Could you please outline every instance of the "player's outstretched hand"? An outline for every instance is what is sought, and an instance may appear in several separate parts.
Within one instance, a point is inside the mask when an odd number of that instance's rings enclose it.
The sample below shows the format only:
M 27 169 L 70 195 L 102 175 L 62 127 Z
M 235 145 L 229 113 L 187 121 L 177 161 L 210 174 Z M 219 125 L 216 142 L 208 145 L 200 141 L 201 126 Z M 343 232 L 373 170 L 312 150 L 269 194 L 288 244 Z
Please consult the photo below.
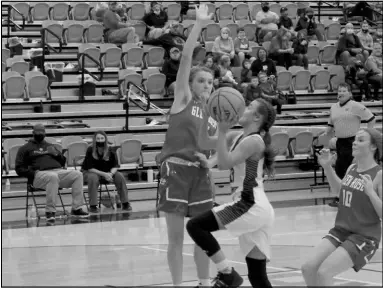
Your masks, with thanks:
M 317 152 L 318 157 L 318 161 L 320 165 L 324 168 L 329 167 L 331 167 L 331 165 L 333 161 L 333 154 L 332 156 L 329 149 L 322 149 L 318 154 Z
M 196 18 L 199 23 L 204 22 L 212 19 L 213 13 L 210 13 L 209 15 L 208 7 L 206 4 L 203 4 L 199 5 L 195 5 L 196 14 Z

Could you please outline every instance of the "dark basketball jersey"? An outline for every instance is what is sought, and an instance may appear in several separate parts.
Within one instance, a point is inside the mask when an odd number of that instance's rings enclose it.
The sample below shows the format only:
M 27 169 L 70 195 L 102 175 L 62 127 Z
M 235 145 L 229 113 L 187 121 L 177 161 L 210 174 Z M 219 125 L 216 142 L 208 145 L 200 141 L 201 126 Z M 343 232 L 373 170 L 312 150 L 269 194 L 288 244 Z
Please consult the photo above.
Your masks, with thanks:
M 199 101 L 192 99 L 188 104 L 184 110 L 176 114 L 171 114 L 169 118 L 169 126 L 165 138 L 164 146 L 163 147 L 158 160 L 162 162 L 170 157 L 178 157 L 188 161 L 194 162 L 199 160 L 194 154 L 197 152 L 203 153 L 203 152 L 198 143 L 199 136 L 199 132 L 204 120 L 203 104 Z
M 372 237 L 379 241 L 381 238 L 381 221 L 372 204 L 370 199 L 364 191 L 363 179 L 360 176 L 360 174 L 366 174 L 370 175 L 371 179 L 374 180 L 377 174 L 382 168 L 378 165 L 362 173 L 358 173 L 357 171 L 356 165 L 353 166 L 343 179 L 340 194 L 339 207 L 335 222 L 335 226 L 366 237 Z

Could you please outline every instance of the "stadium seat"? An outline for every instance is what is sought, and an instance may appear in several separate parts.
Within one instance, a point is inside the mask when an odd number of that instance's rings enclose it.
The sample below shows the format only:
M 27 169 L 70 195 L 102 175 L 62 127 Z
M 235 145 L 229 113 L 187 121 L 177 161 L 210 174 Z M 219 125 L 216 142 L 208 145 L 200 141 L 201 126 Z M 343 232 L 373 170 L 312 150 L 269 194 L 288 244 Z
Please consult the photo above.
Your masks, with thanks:
M 324 64 L 336 64 L 336 57 L 337 47 L 334 45 L 326 45 L 328 46 L 324 46 L 322 51 L 320 51 L 319 58 L 319 62 L 321 65 Z
M 297 66 L 293 65 L 294 66 L 290 66 L 288 70 L 289 71 L 291 72 L 293 76 L 299 71 L 305 69 L 301 66 Z
M 256 28 L 257 28 L 256 24 L 250 23 L 248 23 L 243 26 L 243 27 L 245 31 L 247 39 L 250 41 L 255 41 L 256 39 Z
M 128 139 L 123 141 L 120 144 L 120 148 L 117 149 L 117 154 L 120 166 L 123 166 L 131 168 L 136 169 L 136 173 L 138 174 L 138 167 L 144 163 L 142 152 L 142 145 L 141 141 L 134 139 Z
M 281 4 L 275 3 L 271 4 L 270 5 L 270 11 L 276 13 L 278 15 L 280 15 Z
M 332 40 L 338 40 L 340 36 L 341 27 L 340 23 L 336 22 L 334 22 L 325 27 L 326 35 L 325 33 L 327 41 Z
M 160 73 L 154 73 L 150 75 L 149 75 L 147 79 L 148 80 L 144 80 L 143 84 L 147 92 L 151 99 L 159 99 L 163 97 L 164 96 L 165 88 L 166 77 L 164 74 Z
M 23 145 L 27 143 L 25 139 L 19 138 L 12 138 L 8 139 L 4 139 L 3 142 L 2 146 L 5 151 L 8 151 L 12 146 L 19 145 Z
M 213 45 L 214 47 L 214 42 L 212 41 L 208 41 L 210 42 L 206 42 L 204 43 L 205 45 L 206 52 L 211 53 L 212 51 Z
M 46 43 L 57 43 L 59 42 L 58 37 L 61 41 L 62 39 L 63 31 L 63 27 L 59 22 L 48 20 L 42 22 L 42 28 L 46 28 L 50 30 L 49 31 L 53 32 L 57 37 L 54 36 L 50 33 L 46 33 L 45 35 L 45 39 Z
M 51 4 L 54 6 L 50 8 L 50 18 L 51 20 L 60 21 L 64 21 L 69 19 L 69 11 L 70 7 L 68 3 L 64 2 L 56 2 Z
M 289 135 L 285 132 L 278 132 L 273 134 L 272 133 L 271 139 L 272 137 L 272 142 L 276 151 L 277 156 L 276 158 L 282 159 L 286 159 L 289 155 L 288 144 L 289 146 Z
M 315 140 L 314 138 L 313 144 L 316 146 L 323 146 L 323 148 L 328 148 L 329 146 L 329 142 L 331 138 L 331 136 L 329 136 L 326 134 L 323 134 L 319 135 Z
M 180 21 L 181 19 L 181 5 L 177 3 L 169 3 L 165 9 L 166 12 L 168 16 L 168 21 Z
M 100 58 L 103 64 L 103 67 L 107 68 L 108 67 L 115 67 L 119 68 L 121 66 L 122 52 L 121 48 L 120 48 L 113 44 L 108 43 L 106 44 L 101 44 L 100 47 Z
M 29 18 L 30 6 L 28 2 L 19 2 L 17 3 L 12 3 L 11 5 L 17 9 L 25 18 L 28 22 Z M 18 21 L 22 20 L 22 16 L 18 13 L 16 13 L 12 8 L 11 12 L 11 16 L 10 14 L 11 19 Z M 7 4 L 10 5 L 10 4 L 11 3 Z
M 70 20 L 67 20 L 63 22 L 63 32 L 64 42 L 67 43 L 81 43 L 83 42 L 84 32 L 84 26 L 82 22 Z
M 291 86 L 292 80 L 292 73 L 288 71 L 280 71 L 278 72 L 277 73 L 277 88 L 281 90 L 282 91 L 290 91 L 292 90 Z
M 236 23 L 229 23 L 224 26 L 220 26 L 222 27 L 226 27 L 230 29 L 232 39 L 234 40 L 237 36 L 238 28 L 239 30 L 239 25 Z
M 29 71 L 30 66 L 29 63 L 28 63 L 24 61 L 12 61 L 12 63 L 8 66 L 8 62 L 7 64 L 8 67 L 10 68 L 10 71 L 14 71 L 19 73 L 21 75 L 25 75 L 25 73 Z M 9 62 L 8 60 L 11 60 L 12 58 L 11 58 L 6 61 Z
M 240 3 L 236 5 L 233 12 L 234 17 L 234 21 L 243 20 L 249 20 L 249 7 L 247 3 Z
M 284 8 L 285 6 L 288 10 L 288 17 L 292 19 L 296 19 L 297 17 L 298 5 L 294 3 L 285 3 Z M 278 16 L 280 14 L 279 12 Z
M 5 63 L 3 62 L 1 63 L 2 67 L 1 73 L 2 71 L 2 73 L 5 72 L 7 67 Z
M 68 145 L 75 142 L 82 142 L 83 140 L 84 139 L 80 136 L 75 135 L 71 136 L 65 136 L 62 138 L 61 139 L 61 146 L 64 148 L 62 149 L 67 149 Z
M 256 20 L 256 16 L 258 12 L 262 10 L 261 3 L 257 3 L 253 4 L 255 2 L 249 4 L 251 5 L 250 8 L 250 17 L 252 21 L 255 21 Z
M 316 64 L 318 63 L 319 53 L 319 47 L 310 45 L 309 47 L 308 45 L 307 57 L 310 64 Z
M 53 137 L 45 137 L 44 140 L 49 143 L 52 144 L 56 144 L 57 143 L 57 139 Z
M 127 93 L 128 83 L 131 82 L 140 87 L 142 86 L 142 75 L 137 73 L 133 70 L 127 69 L 123 69 L 125 70 L 119 70 L 119 76 L 118 85 L 121 96 L 126 96 Z M 134 87 L 132 91 L 135 91 Z
M 1 59 L 2 59 L 1 61 L 5 63 L 6 63 L 7 59 L 10 58 L 10 50 L 6 48 L 2 48 L 2 52 Z
M 246 26 L 244 25 L 250 24 L 254 24 L 248 19 L 242 19 L 244 20 L 239 20 L 235 22 L 239 25 L 240 28 L 244 28 Z
M 49 3 L 45 2 L 37 2 L 39 3 L 34 3 L 34 4 L 31 8 L 31 20 L 34 21 L 44 21 L 49 19 L 49 11 L 50 7 Z
M 67 166 L 68 167 L 73 167 L 74 165 L 74 161 L 75 157 L 83 156 L 86 155 L 86 152 L 88 148 L 88 144 L 84 141 L 80 141 L 76 142 L 73 142 L 67 145 L 66 150 Z
M 293 83 L 294 91 L 296 92 L 300 90 L 311 91 L 310 82 L 311 75 L 309 71 L 307 70 L 300 70 L 295 73 Z
M 93 58 L 98 61 L 100 60 L 100 55 L 101 53 L 99 48 L 91 44 L 82 44 L 81 46 L 80 44 L 78 58 L 79 67 L 82 67 L 82 55 L 86 53 L 87 54 Z M 87 58 L 85 58 L 85 67 L 83 68 L 93 68 L 99 66 L 91 60 Z
M 25 94 L 25 78 L 19 74 L 20 73 L 13 71 L 9 71 L 11 72 L 3 72 L 2 75 L 2 90 L 3 102 L 7 99 L 26 99 Z
M 208 41 L 210 41 L 214 42 L 217 37 L 220 36 L 221 30 L 221 28 L 219 24 L 217 23 L 210 23 L 203 29 L 202 34 L 202 39 L 204 43 Z
M 90 20 L 91 18 L 90 12 L 91 10 L 91 6 L 86 2 L 77 2 L 72 8 L 70 11 L 70 18 L 73 20 L 77 21 L 81 21 Z
M 21 143 L 23 144 L 16 144 L 8 148 L 10 149 L 4 151 L 6 151 L 7 152 L 6 157 L 7 161 L 6 166 L 7 164 L 6 171 L 16 170 L 15 169 L 15 162 L 18 151 L 25 143 Z
M 312 71 L 310 66 L 310 71 L 312 74 L 311 85 L 313 90 L 330 90 L 330 73 L 329 71 L 322 68 L 315 71 Z M 321 66 L 316 66 L 319 67 Z
M 283 71 L 287 71 L 285 67 L 283 66 L 276 66 L 276 70 L 278 74 L 280 72 Z
M 141 41 L 146 38 L 145 37 L 147 27 L 145 23 L 143 22 L 138 22 L 133 25 L 131 25 L 135 28 L 135 32 L 138 36 L 140 41 Z
M 290 141 L 290 146 L 292 154 L 292 155 L 295 159 L 297 155 L 304 158 L 310 157 L 311 154 L 312 156 L 312 146 L 314 137 L 312 132 L 310 131 L 301 131 L 296 134 L 296 135 L 292 141 Z
M 114 137 L 114 141 L 113 142 L 115 146 L 120 146 L 121 142 L 123 142 L 125 140 L 132 139 L 133 137 L 133 135 L 131 134 L 126 133 L 122 134 L 118 134 Z
M 337 90 L 340 83 L 344 83 L 345 81 L 345 72 L 343 66 L 339 65 L 330 65 L 328 68 L 328 69 L 330 73 L 330 81 L 332 90 Z
M 146 13 L 145 9 L 145 5 L 142 3 L 135 3 L 129 7 L 127 15 L 128 13 L 129 20 L 142 20 Z
M 145 61 L 145 65 L 147 68 L 156 67 L 162 67 L 164 61 L 165 51 L 162 47 L 151 47 L 145 55 L 144 57 Z
M 266 41 L 262 43 L 262 47 L 264 47 L 268 52 L 270 47 L 271 42 L 270 41 Z
M 123 67 L 131 69 L 133 68 L 140 71 L 143 66 L 143 62 L 144 50 L 140 47 L 127 43 L 122 45 L 122 51 Z
M 87 43 L 103 43 L 104 26 L 96 21 L 92 20 L 89 20 L 84 23 L 85 28 L 83 33 L 84 37 L 84 42 Z
M 218 21 L 222 20 L 226 20 L 228 19 L 232 20 L 233 18 L 233 8 L 232 4 L 226 2 L 226 3 L 216 4 L 217 9 L 216 10 L 216 16 Z
M 49 80 L 47 76 L 38 71 L 30 71 L 25 73 L 25 77 L 27 96 L 29 98 L 45 98 L 50 99 L 49 86 Z
M 214 16 L 212 17 L 214 17 L 213 21 L 215 19 L 216 15 L 216 11 L 217 9 L 215 3 L 206 2 L 205 4 L 208 6 L 208 12 L 209 14 L 213 14 Z

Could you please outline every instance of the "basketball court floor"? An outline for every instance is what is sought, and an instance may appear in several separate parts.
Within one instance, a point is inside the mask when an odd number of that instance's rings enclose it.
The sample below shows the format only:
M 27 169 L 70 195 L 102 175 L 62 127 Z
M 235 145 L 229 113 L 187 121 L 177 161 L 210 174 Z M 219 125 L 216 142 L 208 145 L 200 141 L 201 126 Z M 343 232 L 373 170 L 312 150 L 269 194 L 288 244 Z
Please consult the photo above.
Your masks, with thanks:
M 171 286 L 171 279 L 167 264 L 167 239 L 165 219 L 152 214 L 141 217 L 131 217 L 115 214 L 96 216 L 98 219 L 74 225 L 76 221 L 68 219 L 66 223 L 60 223 L 60 219 L 55 226 L 21 228 L 3 222 L 2 239 L 2 286 L 17 285 L 40 286 L 44 285 L 87 286 Z M 304 286 L 304 282 L 300 271 L 300 267 L 305 258 L 333 225 L 336 213 L 336 209 L 324 205 L 281 208 L 275 208 L 276 218 L 272 247 L 272 259 L 268 266 L 268 273 L 273 286 Z M 344 286 L 382 286 L 382 251 L 381 246 L 370 263 L 357 274 L 352 269 L 336 277 L 335 285 Z M 240 251 L 237 240 L 226 231 L 215 232 L 228 258 L 232 264 L 241 275 L 246 276 L 247 273 L 244 257 Z M 193 258 L 193 244 L 186 232 L 184 251 L 184 286 L 197 286 L 197 278 Z M 216 276 L 216 268 L 211 264 L 210 273 L 211 277 Z M 251 286 L 245 276 L 244 286 Z

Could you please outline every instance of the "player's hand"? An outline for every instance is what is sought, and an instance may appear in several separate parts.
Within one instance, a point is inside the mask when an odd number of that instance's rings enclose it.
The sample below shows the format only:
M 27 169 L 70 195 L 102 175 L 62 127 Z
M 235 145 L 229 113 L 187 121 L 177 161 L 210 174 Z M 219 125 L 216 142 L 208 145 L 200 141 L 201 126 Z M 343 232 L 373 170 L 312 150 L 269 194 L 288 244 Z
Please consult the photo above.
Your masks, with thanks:
M 208 7 L 206 4 L 202 4 L 200 5 L 195 5 L 196 14 L 196 18 L 199 23 L 204 22 L 208 20 L 211 20 L 213 15 L 211 12 L 209 15 Z
M 331 165 L 333 162 L 333 157 L 335 157 L 331 154 L 329 149 L 322 149 L 318 154 L 317 152 L 318 157 L 318 161 L 320 165 L 324 168 L 332 167 L 331 166 Z
M 223 133 L 227 133 L 229 129 L 237 123 L 239 119 L 239 117 L 237 114 L 233 113 L 228 113 L 228 114 L 224 111 L 222 111 L 221 114 L 217 115 L 218 121 L 218 127 L 219 131 Z
M 197 157 L 199 162 L 200 162 L 201 168 L 210 168 L 208 167 L 209 165 L 208 160 L 205 154 L 197 152 L 196 152 L 193 154 Z
M 373 182 L 370 175 L 366 174 L 360 174 L 360 176 L 363 180 L 364 188 L 365 193 L 369 196 L 371 196 L 374 192 L 373 186 Z

